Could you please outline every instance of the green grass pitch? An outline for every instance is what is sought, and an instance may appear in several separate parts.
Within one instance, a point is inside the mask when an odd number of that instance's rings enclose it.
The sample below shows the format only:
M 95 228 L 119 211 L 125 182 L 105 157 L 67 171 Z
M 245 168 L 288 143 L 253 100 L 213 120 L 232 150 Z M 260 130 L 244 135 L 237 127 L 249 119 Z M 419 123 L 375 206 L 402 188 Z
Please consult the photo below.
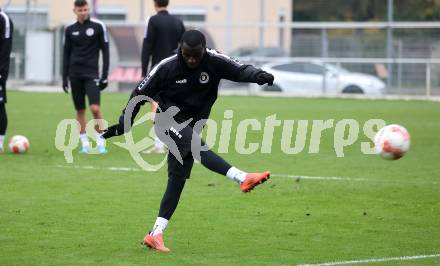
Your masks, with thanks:
M 75 149 L 73 165 L 65 162 L 63 154 L 55 148 L 54 141 L 57 125 L 62 119 L 75 117 L 70 95 L 61 94 L 9 92 L 7 108 L 9 116 L 8 137 L 21 133 L 30 139 L 31 147 L 26 155 L 0 154 L 0 265 L 282 265 L 436 254 L 440 253 L 440 103 L 418 101 L 390 101 L 245 97 L 232 96 L 219 98 L 210 117 L 221 122 L 225 110 L 234 110 L 233 125 L 245 118 L 255 118 L 263 123 L 265 118 L 275 113 L 280 120 L 298 120 L 357 119 L 361 127 L 367 119 L 378 118 L 405 126 L 411 134 L 412 140 L 410 152 L 400 160 L 390 162 L 373 155 L 361 154 L 360 143 L 368 140 L 363 134 L 354 145 L 345 149 L 345 157 L 337 158 L 333 148 L 333 128 L 323 132 L 319 154 L 308 154 L 308 140 L 304 151 L 295 155 L 285 155 L 280 148 L 281 129 L 276 127 L 272 152 L 241 155 L 234 150 L 234 137 L 230 140 L 229 153 L 221 155 L 227 160 L 245 171 L 271 170 L 273 174 L 353 178 L 345 180 L 301 180 L 277 176 L 248 194 L 241 193 L 237 185 L 227 178 L 208 171 L 199 164 L 195 165 L 191 178 L 187 183 L 179 205 L 165 233 L 165 243 L 173 251 L 169 254 L 161 254 L 140 246 L 140 241 L 153 224 L 167 179 L 165 167 L 157 172 L 127 171 L 110 171 L 111 167 L 137 168 L 136 164 L 126 151 L 110 142 L 107 155 L 80 155 Z M 111 93 L 102 96 L 104 118 L 111 123 L 116 121 L 129 94 Z M 379 263 L 374 265 L 440 265 L 440 257 L 422 260 Z M 254 131 L 248 135 L 248 142 L 258 142 L 262 137 L 262 132 Z M 141 136 L 148 128 L 135 130 L 136 136 Z M 161 160 L 158 155 L 145 155 L 151 160 Z M 123 141 L 122 136 L 110 141 Z

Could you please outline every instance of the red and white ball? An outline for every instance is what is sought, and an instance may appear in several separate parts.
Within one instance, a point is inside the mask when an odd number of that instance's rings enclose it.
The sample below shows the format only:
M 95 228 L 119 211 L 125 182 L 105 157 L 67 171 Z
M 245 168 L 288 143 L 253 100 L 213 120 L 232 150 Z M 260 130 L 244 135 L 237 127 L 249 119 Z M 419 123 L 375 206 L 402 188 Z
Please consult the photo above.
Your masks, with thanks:
M 9 147 L 10 151 L 16 154 L 19 154 L 27 152 L 30 146 L 29 140 L 24 136 L 20 135 L 14 135 L 9 141 Z
M 375 136 L 374 141 L 376 153 L 380 155 L 383 158 L 389 160 L 396 160 L 401 158 L 409 150 L 410 146 L 410 136 L 407 130 L 402 126 L 396 124 L 392 124 L 386 126 L 379 130 Z

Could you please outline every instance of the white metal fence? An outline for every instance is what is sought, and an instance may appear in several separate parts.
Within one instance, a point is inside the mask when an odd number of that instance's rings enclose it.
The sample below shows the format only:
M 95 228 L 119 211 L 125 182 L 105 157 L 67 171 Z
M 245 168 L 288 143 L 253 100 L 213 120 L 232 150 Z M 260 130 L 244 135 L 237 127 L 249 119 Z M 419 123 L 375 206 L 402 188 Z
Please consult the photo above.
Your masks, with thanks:
M 228 53 L 237 48 L 244 47 L 277 46 L 285 50 L 286 55 L 283 59 L 288 58 L 293 61 L 301 62 L 320 61 L 341 66 L 351 71 L 374 75 L 381 79 L 387 84 L 385 92 L 389 94 L 422 95 L 440 95 L 440 22 L 322 22 L 302 23 L 298 22 L 262 23 L 243 22 L 237 23 L 228 22 L 217 24 L 195 23 L 185 23 L 188 28 L 194 27 L 201 29 L 209 35 L 210 42 L 217 48 L 229 47 Z M 131 47 L 125 38 L 125 47 L 114 48 L 124 42 L 116 43 L 112 36 L 111 40 L 111 55 L 112 69 L 122 66 L 131 68 L 140 66 L 140 58 L 127 61 L 121 56 L 120 51 L 141 47 L 143 29 L 144 24 L 130 25 L 123 23 L 112 24 L 108 23 L 108 27 L 112 33 L 111 27 L 124 27 L 131 28 L 133 35 L 132 41 L 138 44 Z M 58 28 L 54 31 L 54 84 L 60 81 L 60 69 L 62 58 L 62 31 Z M 15 49 L 11 65 L 11 80 L 24 80 L 24 68 L 26 59 L 20 49 Z M 270 61 L 280 60 L 280 58 L 243 58 L 253 63 L 260 64 Z M 21 48 L 20 40 L 26 39 L 22 36 L 13 44 Z M 226 83 L 225 89 L 232 89 L 238 86 Z

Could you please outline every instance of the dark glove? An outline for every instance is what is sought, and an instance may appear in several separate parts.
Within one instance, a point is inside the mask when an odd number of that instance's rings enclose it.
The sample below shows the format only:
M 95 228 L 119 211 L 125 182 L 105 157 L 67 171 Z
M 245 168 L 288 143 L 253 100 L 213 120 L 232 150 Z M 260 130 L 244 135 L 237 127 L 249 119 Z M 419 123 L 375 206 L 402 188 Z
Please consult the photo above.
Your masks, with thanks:
M 66 93 L 70 92 L 69 91 L 69 87 L 67 77 L 63 77 L 62 86 L 63 91 Z
M 115 124 L 106 129 L 102 135 L 103 138 L 106 139 L 116 136 L 119 136 L 124 134 L 124 125 L 119 124 Z
M 274 77 L 273 75 L 267 72 L 263 71 L 259 72 L 256 77 L 256 82 L 258 85 L 262 85 L 267 83 L 270 87 L 271 86 L 273 85 Z
M 108 84 L 108 80 L 106 78 L 102 78 L 100 79 L 99 80 L 98 87 L 99 87 L 101 91 L 107 88 Z

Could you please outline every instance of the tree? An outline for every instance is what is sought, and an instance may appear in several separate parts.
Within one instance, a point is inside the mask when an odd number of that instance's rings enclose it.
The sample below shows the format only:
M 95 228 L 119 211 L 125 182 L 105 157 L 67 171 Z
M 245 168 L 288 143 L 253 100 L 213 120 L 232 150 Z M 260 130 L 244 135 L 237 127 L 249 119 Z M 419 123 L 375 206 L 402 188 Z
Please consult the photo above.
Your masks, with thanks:
M 324 0 L 293 0 L 293 20 L 296 21 L 387 21 L 387 0 L 334 0 L 330 1 Z M 394 21 L 436 21 L 440 20 L 440 0 L 394 0 Z

